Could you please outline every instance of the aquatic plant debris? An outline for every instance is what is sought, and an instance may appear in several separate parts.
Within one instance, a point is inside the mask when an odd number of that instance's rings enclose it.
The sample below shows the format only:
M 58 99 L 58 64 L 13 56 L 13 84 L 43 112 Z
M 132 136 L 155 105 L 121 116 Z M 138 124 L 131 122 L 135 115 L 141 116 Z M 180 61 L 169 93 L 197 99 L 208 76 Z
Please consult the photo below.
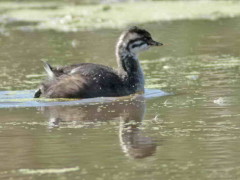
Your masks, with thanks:
M 220 105 L 224 105 L 225 103 L 225 99 L 223 97 L 219 97 L 218 99 L 213 100 L 214 103 Z
M 58 174 L 70 172 L 77 171 L 79 170 L 79 167 L 77 166 L 75 167 L 67 168 L 51 169 L 19 169 L 19 172 L 23 174 Z
M 235 17 L 240 16 L 240 1 L 224 1 L 162 1 L 158 2 L 154 1 L 115 3 L 111 4 L 83 5 L 75 5 L 65 2 L 50 2 L 52 3 L 44 2 L 0 2 L 0 24 L 7 25 L 11 24 L 10 28 L 16 28 L 24 30 L 34 29 L 43 30 L 48 30 L 50 29 L 60 31 L 76 31 L 88 29 L 111 28 L 122 28 L 131 24 L 138 24 L 151 22 L 166 21 L 189 19 L 200 19 L 215 20 L 221 18 Z

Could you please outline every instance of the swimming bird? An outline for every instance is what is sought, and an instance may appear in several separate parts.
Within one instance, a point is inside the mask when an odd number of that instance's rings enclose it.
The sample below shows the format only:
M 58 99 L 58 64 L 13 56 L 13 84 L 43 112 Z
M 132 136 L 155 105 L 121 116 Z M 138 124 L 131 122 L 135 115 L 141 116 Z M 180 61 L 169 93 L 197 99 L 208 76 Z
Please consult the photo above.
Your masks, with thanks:
M 41 97 L 50 98 L 82 98 L 105 97 L 127 96 L 131 94 L 144 92 L 144 76 L 138 57 L 139 52 L 149 49 L 152 46 L 160 46 L 164 44 L 153 40 L 150 33 L 144 29 L 135 26 L 128 29 L 121 34 L 116 45 L 116 57 L 118 68 L 114 69 L 110 67 L 98 64 L 88 63 L 74 64 L 74 65 L 59 67 L 53 67 L 44 61 L 44 68 L 47 73 L 48 77 L 40 86 L 38 90 L 35 93 L 34 97 L 37 98 Z

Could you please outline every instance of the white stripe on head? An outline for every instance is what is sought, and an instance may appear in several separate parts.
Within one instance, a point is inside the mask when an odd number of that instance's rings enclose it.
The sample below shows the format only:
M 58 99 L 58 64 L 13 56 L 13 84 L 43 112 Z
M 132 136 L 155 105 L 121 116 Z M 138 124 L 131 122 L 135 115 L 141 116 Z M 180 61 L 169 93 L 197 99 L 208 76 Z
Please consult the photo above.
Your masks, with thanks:
M 138 53 L 142 51 L 146 50 L 150 47 L 146 42 L 142 40 L 140 40 L 133 42 L 129 47 L 130 51 L 134 53 Z

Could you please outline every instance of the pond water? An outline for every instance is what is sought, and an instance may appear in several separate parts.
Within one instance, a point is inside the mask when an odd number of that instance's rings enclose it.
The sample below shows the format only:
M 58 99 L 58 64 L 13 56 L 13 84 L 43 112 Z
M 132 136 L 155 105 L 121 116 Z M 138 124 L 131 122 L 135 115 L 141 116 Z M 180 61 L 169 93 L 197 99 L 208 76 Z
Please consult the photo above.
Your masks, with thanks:
M 115 42 L 121 31 L 112 29 L 103 29 L 91 31 L 73 32 L 5 30 L 0 32 L 0 88 L 1 92 L 0 111 L 0 179 L 40 179 L 48 180 L 57 179 L 135 180 L 142 179 L 154 180 L 159 179 L 234 179 L 238 179 L 240 175 L 240 72 L 240 18 L 226 18 L 217 20 L 187 20 L 153 23 L 141 25 L 151 32 L 154 38 L 166 44 L 164 47 L 151 49 L 140 56 L 142 66 L 146 76 L 146 85 L 147 91 L 145 97 L 140 95 L 111 99 L 90 100 L 84 103 L 54 102 L 38 102 L 31 99 L 31 94 L 45 76 L 40 59 L 46 60 L 53 65 L 62 65 L 83 62 L 90 62 L 103 64 L 116 67 L 114 56 Z M 170 93 L 163 96 L 162 91 Z

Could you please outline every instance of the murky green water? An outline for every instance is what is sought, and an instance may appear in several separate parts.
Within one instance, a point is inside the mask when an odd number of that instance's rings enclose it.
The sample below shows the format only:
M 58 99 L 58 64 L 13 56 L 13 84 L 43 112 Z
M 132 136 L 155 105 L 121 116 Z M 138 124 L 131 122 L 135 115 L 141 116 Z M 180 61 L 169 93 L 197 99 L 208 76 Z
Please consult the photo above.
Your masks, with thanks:
M 140 56 L 143 68 L 146 75 L 146 88 L 160 89 L 173 94 L 168 96 L 150 97 L 129 97 L 111 100 L 104 102 L 100 100 L 80 104 L 55 106 L 36 105 L 37 101 L 32 107 L 10 108 L 10 105 L 26 103 L 19 101 L 1 101 L 0 118 L 0 179 L 12 179 L 17 180 L 24 179 L 61 179 L 131 180 L 144 179 L 154 180 L 161 179 L 227 179 L 240 179 L 240 160 L 239 156 L 240 146 L 240 94 L 240 50 L 240 18 L 213 20 L 194 20 L 162 22 L 142 25 L 151 32 L 154 38 L 163 42 L 167 46 L 152 49 Z M 99 63 L 111 66 L 116 66 L 114 58 L 115 41 L 121 31 L 117 30 L 100 29 L 95 31 L 73 32 L 65 33 L 50 31 L 0 31 L 0 91 L 13 91 L 1 95 L 1 99 L 5 99 L 19 96 L 26 99 L 31 97 L 31 91 L 27 91 L 27 95 L 14 94 L 14 90 L 30 90 L 36 88 L 44 75 L 40 59 L 46 60 L 54 65 L 87 62 Z M 52 102 L 40 102 L 48 104 Z M 152 90 L 146 91 L 151 94 Z

